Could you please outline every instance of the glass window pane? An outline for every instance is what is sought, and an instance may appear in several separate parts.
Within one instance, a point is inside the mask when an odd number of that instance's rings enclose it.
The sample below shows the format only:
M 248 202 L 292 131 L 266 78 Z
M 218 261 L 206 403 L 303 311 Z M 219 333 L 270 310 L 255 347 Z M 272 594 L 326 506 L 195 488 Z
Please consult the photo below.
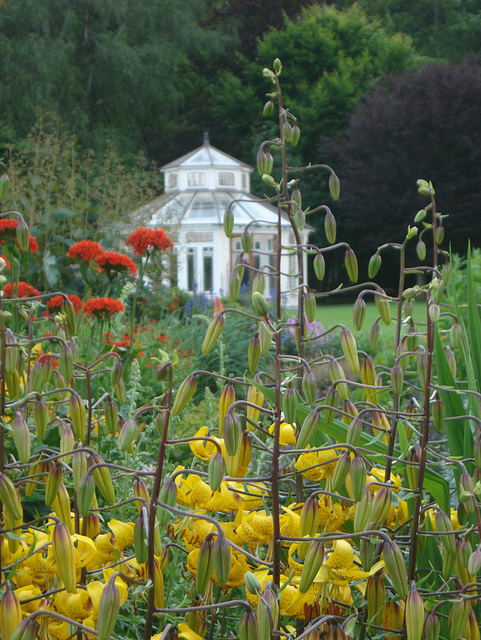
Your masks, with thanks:
M 204 287 L 204 291 L 211 291 L 213 288 L 213 249 L 204 247 L 203 252 L 203 273 Z
M 196 248 L 189 248 L 187 256 L 187 287 L 189 291 L 193 291 L 197 288 L 196 277 Z

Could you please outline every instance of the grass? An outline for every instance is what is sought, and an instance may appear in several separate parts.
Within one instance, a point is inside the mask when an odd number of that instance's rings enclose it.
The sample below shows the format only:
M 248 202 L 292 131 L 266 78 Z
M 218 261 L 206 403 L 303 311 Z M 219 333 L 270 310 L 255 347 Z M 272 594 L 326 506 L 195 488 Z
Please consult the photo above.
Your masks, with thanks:
M 320 322 L 326 329 L 336 324 L 343 324 L 349 329 L 354 332 L 352 316 L 352 304 L 328 305 L 321 302 L 317 307 L 315 319 Z M 363 329 L 368 331 L 371 326 L 379 316 L 375 303 L 367 303 L 366 308 L 366 312 Z M 426 306 L 424 301 L 413 303 L 413 316 L 415 320 L 422 322 L 425 312 Z M 394 337 L 395 331 L 395 323 L 394 319 L 388 327 L 381 321 L 380 323 L 382 332 L 386 338 Z M 393 303 L 391 306 L 392 316 L 396 312 Z

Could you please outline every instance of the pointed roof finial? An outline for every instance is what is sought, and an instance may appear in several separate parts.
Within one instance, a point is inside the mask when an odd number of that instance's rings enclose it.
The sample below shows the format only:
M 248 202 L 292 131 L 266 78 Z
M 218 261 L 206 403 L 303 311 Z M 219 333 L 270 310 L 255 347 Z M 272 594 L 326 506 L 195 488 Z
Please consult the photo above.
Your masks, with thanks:
M 205 131 L 203 135 L 203 144 L 206 145 L 210 143 L 209 140 L 209 132 L 207 131 Z

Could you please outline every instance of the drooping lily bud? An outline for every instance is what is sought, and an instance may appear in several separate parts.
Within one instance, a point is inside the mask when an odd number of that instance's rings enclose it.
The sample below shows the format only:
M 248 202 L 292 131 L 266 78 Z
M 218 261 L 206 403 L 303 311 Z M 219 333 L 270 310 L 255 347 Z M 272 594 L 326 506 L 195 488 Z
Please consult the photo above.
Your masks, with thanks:
M 202 347 L 202 354 L 206 355 L 213 349 L 219 338 L 224 328 L 225 321 L 224 319 L 224 315 L 222 312 L 215 315 L 211 321 L 206 331 Z
M 313 410 L 308 414 L 303 423 L 300 430 L 297 438 L 296 447 L 298 449 L 304 449 L 311 440 L 314 435 L 317 431 L 319 427 L 320 423 L 320 416 L 318 410 Z
M 113 400 L 109 394 L 105 402 L 104 409 L 105 420 L 109 434 L 113 436 L 117 433 L 118 423 L 118 412 L 116 404 Z
M 115 504 L 115 494 L 112 480 L 109 468 L 105 464 L 105 462 L 101 456 L 96 453 L 91 453 L 88 460 L 89 466 L 98 465 L 102 465 L 97 467 L 91 472 L 96 485 L 102 495 L 108 504 Z
M 407 640 L 421 640 L 423 632 L 424 622 L 424 604 L 421 596 L 417 590 L 414 581 L 413 581 L 409 592 L 406 598 L 405 611 L 405 617 Z
M 303 506 L 301 511 L 299 524 L 300 528 L 300 537 L 310 536 L 311 537 L 316 534 L 319 524 L 320 518 L 318 502 L 313 496 L 308 497 Z
M 13 422 L 13 437 L 18 456 L 21 462 L 27 463 L 30 457 L 31 442 L 29 429 L 27 424 L 21 413 L 18 410 L 15 414 L 15 418 Z
M 331 358 L 329 365 L 329 374 L 331 381 L 333 385 L 338 381 L 346 379 L 345 373 L 341 365 L 335 358 Z M 335 385 L 340 398 L 344 400 L 348 398 L 348 388 L 346 382 L 341 382 Z
M 144 516 L 146 512 L 145 510 L 145 506 L 143 505 L 140 513 L 135 522 L 134 531 L 134 542 L 133 542 L 135 557 L 139 564 L 146 562 L 148 555 L 148 544 L 147 537 L 148 533 L 146 529 Z
M 0 635 L 3 640 L 10 640 L 13 633 L 22 620 L 22 613 L 18 599 L 15 594 L 11 589 L 9 581 L 8 583 L 7 581 L 6 590 L 0 601 Z
M 256 333 L 251 339 L 249 343 L 248 350 L 248 366 L 251 373 L 254 374 L 257 368 L 259 362 L 260 356 L 260 344 L 258 335 Z
M 342 351 L 351 370 L 355 374 L 359 373 L 360 367 L 358 355 L 357 350 L 357 346 L 356 341 L 352 333 L 347 329 L 343 328 L 340 335 Z
M 369 577 L 366 588 L 366 595 L 368 614 L 369 623 L 378 626 L 381 624 L 383 608 L 386 602 L 386 589 L 384 580 L 381 574 L 377 573 Z
M 391 322 L 391 318 L 390 305 L 389 299 L 381 295 L 376 294 L 374 297 L 375 303 L 382 320 L 386 326 L 389 326 Z
M 77 507 L 81 516 L 87 516 L 92 505 L 95 493 L 95 482 L 91 474 L 87 474 L 81 478 L 77 491 Z
M 318 280 L 321 281 L 324 279 L 325 273 L 325 261 L 324 257 L 322 253 L 318 252 L 315 257 L 313 263 L 315 274 Z
M 329 181 L 329 188 L 331 196 L 336 202 L 340 196 L 340 181 L 338 177 L 335 172 L 331 170 Z
M 218 452 L 212 456 L 209 462 L 208 469 L 208 483 L 212 491 L 218 491 L 221 485 L 224 476 L 225 470 L 225 461 L 222 453 Z
M 406 568 L 406 565 L 404 557 L 398 545 L 394 542 L 390 540 L 385 540 L 383 547 L 383 555 L 387 572 L 393 585 L 396 594 L 402 597 L 406 597 L 408 592 Z
M 218 535 L 214 543 L 212 551 L 213 563 L 216 579 L 219 585 L 223 586 L 227 584 L 229 578 L 231 563 L 231 549 L 225 535 Z
M 310 371 L 306 371 L 303 376 L 302 381 L 302 388 L 307 404 L 312 406 L 316 402 L 317 396 L 317 381 L 315 375 Z
M 179 414 L 182 411 L 193 396 L 196 390 L 197 384 L 197 377 L 193 374 L 189 374 L 180 385 L 176 395 L 174 403 L 172 409 L 172 415 L 175 416 Z
M 353 324 L 356 331 L 360 331 L 363 325 L 366 311 L 366 304 L 363 298 L 359 296 L 356 300 L 353 306 Z
M 333 473 L 331 481 L 331 490 L 335 492 L 339 490 L 343 484 L 349 472 L 351 464 L 350 453 L 345 451 L 337 462 L 335 467 Z
M 59 464 L 55 464 L 48 474 L 46 483 L 45 492 L 45 502 L 47 506 L 52 507 L 58 491 L 60 484 L 63 479 L 63 473 L 62 468 Z
M 335 387 L 331 386 L 328 390 L 324 399 L 323 403 L 326 407 L 324 411 L 324 416 L 325 424 L 329 426 L 333 421 L 336 415 L 336 410 L 338 406 L 339 399 L 339 395 Z
M 75 550 L 71 536 L 66 526 L 61 522 L 55 524 L 52 533 L 52 548 L 57 570 L 64 585 L 68 593 L 73 593 L 76 589 Z
M 366 464 L 361 456 L 355 455 L 350 464 L 350 470 L 349 474 L 350 478 L 350 488 L 352 496 L 357 502 L 361 500 L 363 496 L 366 484 L 367 474 Z
M 78 441 L 83 442 L 85 435 L 85 422 L 86 414 L 85 407 L 81 398 L 77 392 L 73 392 L 70 394 L 69 405 L 69 412 L 73 430 L 76 438 Z
M 115 575 L 112 575 L 102 592 L 99 603 L 97 622 L 97 640 L 109 640 L 114 628 L 120 609 L 120 594 L 117 586 L 115 582 Z
M 345 265 L 348 276 L 351 282 L 356 283 L 358 280 L 358 265 L 357 258 L 354 252 L 351 248 L 347 248 L 345 255 Z
M 196 589 L 199 594 L 204 594 L 211 579 L 214 567 L 213 562 L 213 553 L 214 541 L 207 537 L 202 543 L 199 551 L 197 567 L 196 582 Z
M 269 305 L 267 301 L 263 295 L 257 291 L 252 292 L 252 304 L 254 309 L 256 313 L 263 317 L 269 316 Z
M 372 255 L 369 261 L 368 270 L 368 275 L 371 279 L 375 277 L 378 272 L 380 268 L 382 263 L 382 259 L 378 250 L 376 253 Z
M 324 543 L 316 540 L 310 546 L 305 558 L 300 580 L 299 589 L 300 593 L 305 593 L 312 584 L 322 564 L 324 557 Z
M 448 624 L 450 632 L 451 638 L 460 638 L 468 621 L 470 608 L 469 602 L 462 597 L 454 600 L 452 603 L 448 619 Z
M 232 206 L 229 204 L 225 211 L 223 221 L 224 229 L 226 237 L 230 238 L 232 234 L 234 225 L 234 215 L 232 210 Z M 262 151 L 258 153 L 263 153 Z

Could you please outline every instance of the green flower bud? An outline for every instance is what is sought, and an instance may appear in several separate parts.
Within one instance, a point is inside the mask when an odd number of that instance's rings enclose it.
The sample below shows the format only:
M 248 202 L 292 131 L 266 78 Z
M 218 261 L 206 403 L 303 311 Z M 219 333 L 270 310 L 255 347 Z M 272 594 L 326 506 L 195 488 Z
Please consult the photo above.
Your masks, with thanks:
M 366 526 L 369 521 L 369 517 L 371 512 L 372 500 L 372 495 L 368 487 L 366 487 L 363 494 L 362 499 L 357 503 L 355 511 L 354 524 L 354 531 L 359 532 L 365 530 Z
M 426 640 L 438 640 L 440 633 L 440 622 L 438 616 L 434 613 L 430 613 L 426 619 L 424 630 Z
M 314 405 L 317 399 L 317 381 L 315 375 L 310 371 L 306 371 L 303 376 L 302 381 L 302 388 L 305 399 L 308 405 Z
M 413 581 L 409 592 L 406 599 L 405 610 L 405 620 L 407 640 L 421 640 L 423 632 L 424 622 L 424 604 L 420 594 L 417 590 L 414 581 Z
M 29 251 L 30 247 L 30 235 L 28 226 L 23 218 L 20 219 L 16 228 L 16 238 L 19 245 L 21 251 L 25 252 Z
M 260 316 L 267 317 L 269 313 L 269 305 L 267 301 L 261 293 L 255 290 L 252 294 L 252 304 L 254 309 Z
M 103 590 L 100 598 L 97 621 L 97 640 L 109 640 L 112 634 L 120 609 L 120 596 L 118 588 L 115 582 L 115 573 L 110 578 Z
M 72 593 L 76 591 L 76 577 L 75 550 L 72 538 L 66 526 L 61 522 L 55 524 L 52 533 L 52 550 L 57 570 L 64 585 L 68 593 Z
M 468 621 L 470 608 L 469 602 L 465 600 L 461 596 L 461 598 L 454 600 L 452 604 L 448 619 L 448 624 L 451 638 L 455 639 L 460 638 Z
M 248 348 L 248 366 L 251 373 L 254 374 L 257 368 L 259 362 L 260 356 L 260 343 L 259 338 L 256 333 L 251 339 Z
M 232 210 L 232 206 L 229 204 L 225 211 L 223 221 L 225 234 L 229 239 L 232 235 L 234 224 L 234 215 Z
M 366 588 L 366 595 L 368 614 L 368 618 L 369 624 L 380 626 L 382 622 L 382 614 L 386 599 L 386 589 L 383 577 L 378 573 L 377 573 L 369 577 Z
M 205 355 L 211 351 L 214 347 L 218 340 L 224 328 L 224 314 L 221 312 L 214 316 L 209 325 L 206 332 L 203 343 L 202 348 L 202 354 Z
M 457 367 L 456 358 L 454 354 L 449 347 L 445 347 L 445 353 L 448 365 L 451 371 L 453 378 L 456 379 L 457 373 Z
M 380 524 L 384 523 L 389 513 L 391 505 L 391 490 L 385 486 L 381 486 L 374 496 L 372 500 L 371 510 L 369 520 Z
M 278 185 L 277 184 L 273 177 L 271 175 L 267 174 L 263 174 L 262 177 L 263 182 L 268 186 L 274 188 Z
M 221 587 L 227 584 L 229 578 L 231 563 L 231 549 L 225 535 L 218 535 L 214 543 L 212 551 L 214 571 L 217 582 Z
M 331 170 L 329 181 L 329 188 L 332 199 L 336 201 L 340 198 L 340 181 L 337 175 Z
M 47 506 L 52 507 L 58 492 L 60 484 L 63 479 L 63 474 L 62 467 L 56 463 L 49 473 L 47 477 L 46 485 L 45 490 L 45 502 Z
M 282 409 L 284 413 L 284 418 L 286 422 L 293 425 L 296 419 L 297 407 L 297 393 L 295 389 L 289 386 L 284 392 L 282 399 Z
M 73 430 L 76 438 L 78 441 L 83 442 L 85 435 L 85 425 L 86 411 L 82 400 L 76 391 L 70 394 L 69 405 L 69 412 Z
M 436 242 L 438 245 L 442 244 L 442 243 L 444 239 L 445 231 L 444 227 L 441 223 L 440 225 L 436 227 L 435 234 L 435 238 Z
M 252 594 L 257 594 L 261 589 L 261 585 L 259 581 L 255 575 L 252 572 L 248 571 L 244 575 L 244 579 L 245 587 L 248 592 Z
M 197 385 L 197 380 L 195 374 L 189 374 L 181 384 L 178 390 L 172 409 L 172 415 L 175 416 L 179 414 L 185 407 L 194 395 Z
M 313 263 L 315 274 L 318 280 L 321 281 L 324 279 L 325 273 L 325 261 L 324 257 L 322 253 L 318 252 L 315 257 Z
M 77 491 L 77 507 L 81 516 L 87 516 L 92 505 L 95 493 L 95 482 L 91 474 L 87 474 L 80 479 Z
M 331 357 L 329 367 L 329 374 L 331 381 L 333 385 L 338 381 L 343 380 L 346 378 L 344 371 L 342 367 L 336 359 L 332 358 Z M 343 400 L 348 398 L 348 388 L 346 382 L 341 382 L 335 385 L 340 398 Z
M 311 291 L 308 291 L 305 296 L 304 301 L 306 315 L 308 322 L 312 322 L 315 320 L 316 308 L 316 299 L 314 295 Z
M 451 345 L 453 349 L 459 349 L 461 345 L 463 336 L 463 331 L 461 325 L 457 321 L 450 327 L 450 337 Z
M 348 452 L 344 452 L 340 458 L 337 462 L 335 467 L 333 473 L 331 481 L 331 490 L 336 492 L 340 489 L 344 482 L 349 472 L 351 464 L 350 455 Z
M 382 263 L 382 259 L 378 250 L 370 259 L 368 267 L 368 275 L 371 279 L 375 277 L 378 272 L 380 268 Z
M 260 352 L 263 356 L 267 354 L 271 345 L 272 339 L 272 333 L 268 326 L 262 321 L 258 322 L 259 336 L 259 342 Z
M 304 449 L 307 445 L 311 441 L 315 434 L 318 430 L 320 423 L 320 416 L 318 410 L 312 410 L 306 417 L 299 432 L 297 439 L 296 446 L 298 450 Z
M 273 102 L 274 101 L 270 100 L 266 102 L 263 108 L 263 114 L 264 116 L 268 116 L 273 112 L 274 106 Z
M 389 326 L 391 322 L 391 315 L 390 308 L 389 299 L 386 298 L 380 295 L 376 294 L 374 297 L 377 308 L 382 320 L 386 326 Z
M 225 461 L 222 453 L 218 452 L 212 456 L 209 462 L 208 469 L 208 483 L 212 491 L 218 491 L 221 485 L 224 476 L 225 470 Z
M 336 410 L 335 410 L 338 406 L 339 399 L 339 395 L 335 387 L 330 387 L 328 390 L 324 399 L 324 405 L 326 405 L 324 416 L 325 425 L 329 426 L 333 421 L 336 415 Z
M 118 425 L 118 413 L 117 406 L 109 394 L 105 402 L 104 409 L 105 420 L 109 434 L 113 436 L 117 433 Z
M 300 531 L 300 537 L 311 536 L 309 537 L 315 536 L 319 525 L 320 518 L 318 502 L 313 496 L 308 497 L 303 506 L 301 511 L 299 523 Z
M 129 450 L 137 436 L 138 432 L 137 424 L 135 420 L 132 419 L 125 422 L 122 426 L 120 430 L 118 438 L 118 442 L 119 450 L 122 452 Z
M 356 256 L 354 252 L 351 248 L 347 248 L 345 255 L 345 265 L 348 275 L 349 279 L 355 284 L 358 280 L 358 264 Z
M 379 340 L 380 332 L 380 326 L 378 321 L 376 320 L 371 327 L 369 335 L 370 348 L 374 351 L 377 348 Z
M 398 364 L 395 364 L 391 370 L 391 382 L 393 389 L 394 394 L 398 396 L 402 395 L 403 381 L 404 376 L 402 367 Z
M 239 452 L 242 440 L 242 427 L 239 419 L 237 415 L 232 413 L 227 413 L 224 419 L 223 428 L 222 433 L 223 431 L 224 442 L 227 455 L 234 456 Z
M 204 594 L 211 579 L 213 571 L 213 553 L 214 541 L 207 537 L 202 543 L 199 551 L 196 578 L 196 591 L 200 594 Z
M 299 586 L 299 591 L 303 593 L 307 592 L 314 580 L 323 562 L 324 556 L 324 543 L 320 541 L 314 541 L 310 546 L 305 558 L 301 575 Z
M 326 237 L 329 244 L 334 244 L 336 240 L 336 221 L 334 216 L 330 210 L 326 214 L 324 221 L 324 225 Z
M 347 363 L 354 374 L 358 374 L 360 370 L 359 357 L 358 359 L 357 346 L 356 341 L 352 333 L 347 329 L 343 328 L 340 335 L 341 343 L 341 347 Z
M 396 543 L 390 540 L 385 540 L 383 547 L 383 555 L 387 572 L 391 580 L 396 594 L 401 597 L 406 597 L 408 592 L 407 582 L 406 565 L 404 557 L 400 549 Z
M 30 455 L 30 445 L 31 445 L 29 429 L 26 422 L 20 412 L 18 410 L 15 414 L 15 418 L 13 422 L 13 437 L 19 460 L 24 463 L 28 462 Z
M 359 296 L 356 300 L 353 306 L 353 324 L 356 331 L 360 331 L 363 325 L 365 316 L 366 308 L 366 304 L 363 298 Z
M 350 463 L 350 483 L 352 496 L 357 502 L 361 500 L 363 496 L 365 487 L 366 487 L 367 471 L 365 463 L 361 456 L 356 455 Z

